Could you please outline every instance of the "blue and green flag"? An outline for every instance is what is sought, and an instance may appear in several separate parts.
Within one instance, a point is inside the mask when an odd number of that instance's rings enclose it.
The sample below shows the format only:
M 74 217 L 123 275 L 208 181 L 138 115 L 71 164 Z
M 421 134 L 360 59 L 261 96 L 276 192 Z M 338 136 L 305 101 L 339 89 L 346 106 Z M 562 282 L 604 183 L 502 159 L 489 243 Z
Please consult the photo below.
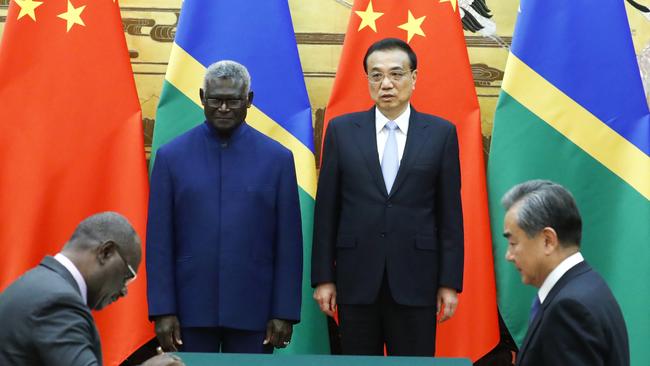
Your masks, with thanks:
M 251 74 L 252 82 L 251 86 L 255 93 L 254 104 L 248 111 L 247 121 L 249 125 L 277 141 L 293 152 L 296 165 L 302 215 L 302 227 L 304 235 L 304 266 L 301 322 L 295 327 L 291 345 L 282 353 L 330 353 L 326 319 L 312 299 L 309 279 L 311 251 L 311 238 L 316 180 L 315 158 L 313 152 L 313 133 L 311 109 L 305 85 L 287 0 L 211 1 L 185 0 L 182 6 L 176 34 L 157 112 L 153 139 L 151 167 L 158 148 L 178 135 L 203 122 L 204 117 L 199 94 L 206 68 L 214 62 L 226 59 L 238 62 L 246 66 Z
M 623 0 L 522 0 L 495 118 L 488 170 L 488 181 L 499 307 L 505 321 L 515 340 L 520 343 L 526 333 L 529 308 L 535 288 L 522 285 L 516 269 L 505 261 L 506 242 L 502 237 L 504 211 L 499 202 L 502 195 L 515 184 L 534 178 L 550 179 L 564 185 L 574 194 L 583 217 L 583 238 L 581 251 L 593 267 L 605 277 L 621 306 L 629 331 L 632 365 L 650 365 L 650 317 L 648 313 L 650 294 L 650 116 L 643 90 Z

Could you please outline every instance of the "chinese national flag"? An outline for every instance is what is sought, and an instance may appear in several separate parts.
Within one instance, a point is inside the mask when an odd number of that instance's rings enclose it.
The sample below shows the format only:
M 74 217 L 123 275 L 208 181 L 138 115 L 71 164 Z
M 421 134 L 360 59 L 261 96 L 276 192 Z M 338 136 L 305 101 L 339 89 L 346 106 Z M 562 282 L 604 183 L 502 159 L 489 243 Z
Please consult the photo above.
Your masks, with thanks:
M 0 290 L 4 289 L 22 273 L 38 264 L 44 255 L 57 253 L 80 221 L 91 214 L 109 210 L 119 212 L 128 218 L 144 242 L 148 187 L 139 101 L 136 92 L 117 1 L 109 0 L 14 0 L 10 4 L 0 50 L 0 242 L 4 246 L 0 260 Z M 147 319 L 144 266 L 140 265 L 138 279 L 129 288 L 129 295 L 95 315 L 102 341 L 104 365 L 116 365 L 154 335 Z
M 418 111 L 439 116 L 455 123 L 459 137 L 465 241 L 464 286 L 460 296 L 458 310 L 452 319 L 439 325 L 437 335 L 436 356 L 449 357 L 467 357 L 475 361 L 487 353 L 497 344 L 499 337 L 494 276 L 479 109 L 460 19 L 457 0 L 357 0 L 354 4 L 332 93 L 326 111 L 325 121 L 349 112 L 367 110 L 373 103 L 369 96 L 367 78 L 363 68 L 363 57 L 368 47 L 377 40 L 388 37 L 400 38 L 408 42 L 418 56 L 418 75 L 412 103 Z

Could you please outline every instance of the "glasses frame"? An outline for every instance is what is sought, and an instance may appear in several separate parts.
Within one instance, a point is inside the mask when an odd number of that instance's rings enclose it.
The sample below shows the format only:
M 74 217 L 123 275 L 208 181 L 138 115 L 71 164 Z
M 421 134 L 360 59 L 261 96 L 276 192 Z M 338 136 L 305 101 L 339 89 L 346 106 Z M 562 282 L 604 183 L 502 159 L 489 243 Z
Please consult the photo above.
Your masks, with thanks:
M 376 85 L 380 84 L 387 78 L 393 83 L 398 83 L 404 80 L 407 76 L 409 74 L 413 72 L 413 70 L 391 70 L 386 74 L 378 71 L 376 72 L 371 72 L 367 74 L 367 78 L 370 83 Z M 373 76 L 378 76 L 381 75 L 381 79 L 373 80 Z
M 205 104 L 212 108 L 219 109 L 225 104 L 227 109 L 238 109 L 244 107 L 246 103 L 246 98 L 229 99 L 211 98 L 205 98 Z
M 124 281 L 124 286 L 127 287 L 134 281 L 137 279 L 137 274 L 136 272 L 132 267 L 124 258 L 119 250 L 117 244 L 115 247 L 118 255 L 121 259 L 128 270 L 129 270 L 131 277 L 126 277 Z

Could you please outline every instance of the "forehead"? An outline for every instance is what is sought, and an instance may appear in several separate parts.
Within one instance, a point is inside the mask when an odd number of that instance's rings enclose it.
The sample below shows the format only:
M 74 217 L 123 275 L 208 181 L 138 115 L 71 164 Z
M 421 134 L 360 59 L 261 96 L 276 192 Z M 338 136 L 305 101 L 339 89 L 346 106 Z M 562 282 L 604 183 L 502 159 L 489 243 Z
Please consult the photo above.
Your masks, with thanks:
M 407 70 L 410 69 L 410 61 L 407 53 L 400 49 L 391 49 L 387 50 L 380 50 L 372 52 L 368 57 L 367 62 L 367 70 L 387 70 L 399 68 Z
M 513 234 L 517 233 L 520 229 L 517 223 L 518 211 L 518 205 L 513 205 L 506 213 L 504 219 L 504 232 L 506 233 Z
M 206 88 L 205 92 L 208 96 L 231 95 L 240 96 L 245 92 L 244 84 L 243 80 L 234 79 L 230 78 L 213 78 L 206 81 Z

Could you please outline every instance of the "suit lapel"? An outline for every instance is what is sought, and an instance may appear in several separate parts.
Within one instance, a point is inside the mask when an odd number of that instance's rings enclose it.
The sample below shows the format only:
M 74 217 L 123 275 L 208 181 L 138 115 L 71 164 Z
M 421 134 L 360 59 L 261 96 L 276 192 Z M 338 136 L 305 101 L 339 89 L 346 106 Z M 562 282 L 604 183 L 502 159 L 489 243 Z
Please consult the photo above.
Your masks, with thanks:
M 378 153 L 376 132 L 375 125 L 375 106 L 365 113 L 362 120 L 354 122 L 357 126 L 355 141 L 366 161 L 366 165 L 370 171 L 370 173 L 378 188 L 384 195 L 388 195 L 386 189 L 381 169 Z
M 405 179 L 409 172 L 410 168 L 413 164 L 427 137 L 423 130 L 428 127 L 427 123 L 422 121 L 419 117 L 419 113 L 411 106 L 411 114 L 409 120 L 406 143 L 396 178 L 389 196 L 393 196 Z
M 530 326 L 522 343 L 517 359 L 518 360 L 517 365 L 522 360 L 526 350 L 537 329 L 541 323 L 546 308 L 548 308 L 553 301 L 555 296 L 561 291 L 564 286 L 577 276 L 592 269 L 584 260 L 567 271 L 558 281 L 553 287 L 542 304 L 539 311 Z
M 517 356 L 517 364 L 519 364 L 523 358 L 530 341 L 532 338 L 542 320 L 545 306 L 541 306 L 536 316 L 533 320 L 528 329 Z M 547 300 L 543 303 L 547 304 Z

